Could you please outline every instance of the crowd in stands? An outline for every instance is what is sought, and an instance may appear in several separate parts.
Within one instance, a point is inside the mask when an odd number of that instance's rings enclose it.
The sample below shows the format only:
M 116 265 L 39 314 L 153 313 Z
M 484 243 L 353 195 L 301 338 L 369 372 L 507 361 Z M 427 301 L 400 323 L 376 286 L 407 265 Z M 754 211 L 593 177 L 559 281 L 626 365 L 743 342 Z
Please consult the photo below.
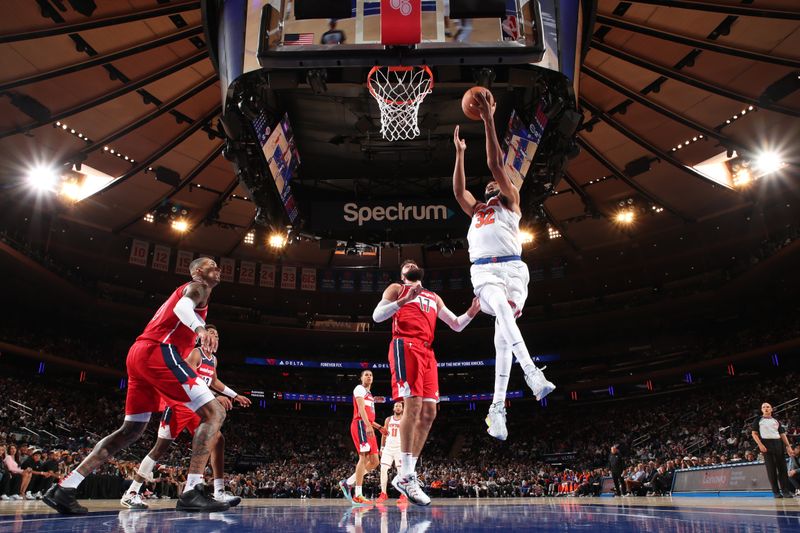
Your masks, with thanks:
M 626 466 L 623 476 L 627 491 L 635 495 L 668 493 L 675 469 L 758 460 L 758 449 L 749 437 L 748 422 L 765 398 L 777 405 L 792 398 L 790 390 L 798 375 L 787 374 L 756 381 L 752 378 L 733 379 L 722 384 L 690 387 L 686 391 L 629 401 L 592 402 L 545 408 L 531 402 L 516 402 L 509 410 L 509 440 L 502 444 L 486 435 L 481 414 L 450 404 L 441 411 L 418 467 L 419 476 L 434 497 L 525 497 L 599 494 L 602 477 L 608 475 L 608 456 L 611 445 L 619 443 Z M 96 440 L 119 426 L 122 411 L 123 393 L 100 386 L 62 387 L 57 384 L 5 377 L 0 379 L 0 499 L 34 498 L 84 458 Z M 227 482 L 233 493 L 245 497 L 292 498 L 339 497 L 337 482 L 351 474 L 355 463 L 346 415 L 312 416 L 277 409 L 273 412 L 255 407 L 231 412 L 224 427 L 227 450 Z M 118 497 L 155 438 L 153 424 L 141 441 L 90 476 L 81 488 L 83 497 Z M 185 478 L 190 442 L 184 433 L 159 465 L 155 483 L 146 484 L 146 496 L 174 498 Z M 790 440 L 798 438 L 795 413 L 787 410 L 777 416 L 788 424 Z M 378 475 L 370 474 L 365 483 L 366 494 L 378 495 Z

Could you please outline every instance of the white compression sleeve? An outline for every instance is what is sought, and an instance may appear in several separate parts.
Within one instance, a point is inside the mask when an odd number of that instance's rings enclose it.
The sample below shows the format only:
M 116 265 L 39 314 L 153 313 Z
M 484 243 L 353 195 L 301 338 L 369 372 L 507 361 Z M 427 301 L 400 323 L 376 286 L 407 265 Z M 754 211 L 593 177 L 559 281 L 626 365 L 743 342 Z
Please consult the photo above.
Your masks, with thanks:
M 195 312 L 195 304 L 193 300 L 188 297 L 184 296 L 177 303 L 174 308 L 174 313 L 184 325 L 190 328 L 194 332 L 198 327 L 205 326 L 205 322 Z
M 457 332 L 461 331 L 471 322 L 472 318 L 469 314 L 465 313 L 457 317 L 447 307 L 443 306 L 438 313 L 439 318 L 453 330 Z
M 394 315 L 400 308 L 396 301 L 390 301 L 383 298 L 378 304 L 373 312 L 372 318 L 377 323 L 385 321 Z

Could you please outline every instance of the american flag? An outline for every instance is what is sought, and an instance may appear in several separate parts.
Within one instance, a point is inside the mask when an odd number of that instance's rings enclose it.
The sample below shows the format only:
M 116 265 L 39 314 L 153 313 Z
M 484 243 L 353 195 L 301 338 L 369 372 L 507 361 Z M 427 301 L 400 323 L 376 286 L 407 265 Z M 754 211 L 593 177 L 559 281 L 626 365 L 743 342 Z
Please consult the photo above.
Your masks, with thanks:
M 314 44 L 314 33 L 289 33 L 284 35 L 284 46 L 303 45 L 310 45 Z

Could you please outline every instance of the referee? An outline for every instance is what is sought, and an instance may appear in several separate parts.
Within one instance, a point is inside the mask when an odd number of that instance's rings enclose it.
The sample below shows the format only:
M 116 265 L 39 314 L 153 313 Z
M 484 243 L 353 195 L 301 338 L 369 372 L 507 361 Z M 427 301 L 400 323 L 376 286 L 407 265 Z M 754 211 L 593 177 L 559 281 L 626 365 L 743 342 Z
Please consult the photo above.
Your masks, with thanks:
M 790 457 L 794 456 L 794 452 L 786 436 L 785 427 L 772 417 L 773 407 L 766 402 L 761 405 L 762 416 L 757 418 L 752 425 L 752 436 L 763 455 L 768 476 L 775 498 L 793 498 L 793 493 L 788 479 L 787 466 L 783 451 L 784 446 Z M 778 482 L 783 493 L 779 490 Z

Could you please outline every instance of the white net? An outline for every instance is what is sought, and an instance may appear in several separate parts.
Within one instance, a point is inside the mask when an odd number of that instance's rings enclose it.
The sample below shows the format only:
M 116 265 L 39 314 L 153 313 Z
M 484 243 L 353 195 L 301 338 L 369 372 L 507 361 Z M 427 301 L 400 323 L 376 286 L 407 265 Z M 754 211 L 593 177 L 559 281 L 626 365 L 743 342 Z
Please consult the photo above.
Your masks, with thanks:
M 374 67 L 370 72 L 368 78 L 368 89 L 379 105 L 381 116 L 381 133 L 384 139 L 390 141 L 414 139 L 421 134 L 418 125 L 418 113 L 420 105 L 433 88 L 433 76 L 431 70 L 426 65 L 421 67 Z

